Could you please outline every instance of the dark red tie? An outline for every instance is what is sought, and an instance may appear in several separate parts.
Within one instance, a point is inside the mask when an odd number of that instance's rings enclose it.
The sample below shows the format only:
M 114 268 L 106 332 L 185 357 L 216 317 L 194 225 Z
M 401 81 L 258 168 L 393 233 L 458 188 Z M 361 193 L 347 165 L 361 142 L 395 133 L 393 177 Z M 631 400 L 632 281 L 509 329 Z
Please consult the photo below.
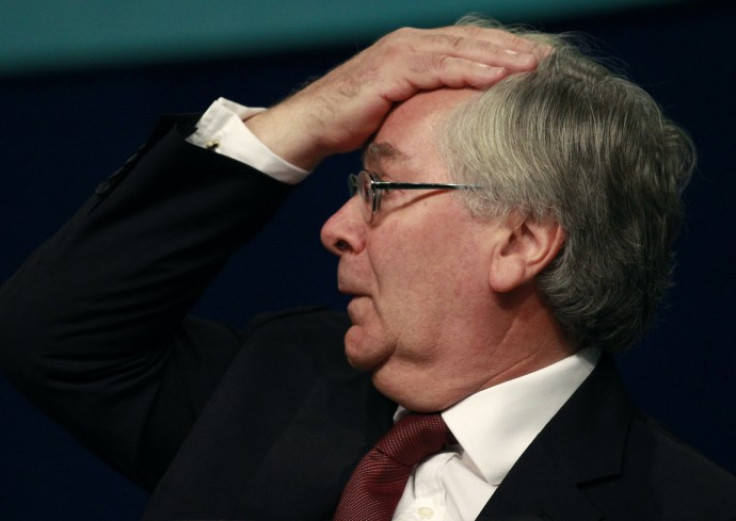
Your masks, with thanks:
M 344 490 L 335 514 L 334 521 L 389 521 L 400 499 L 411 471 L 416 464 L 430 455 L 438 452 L 446 445 L 454 442 L 454 438 L 439 414 L 410 414 L 395 424 L 359 462 Z

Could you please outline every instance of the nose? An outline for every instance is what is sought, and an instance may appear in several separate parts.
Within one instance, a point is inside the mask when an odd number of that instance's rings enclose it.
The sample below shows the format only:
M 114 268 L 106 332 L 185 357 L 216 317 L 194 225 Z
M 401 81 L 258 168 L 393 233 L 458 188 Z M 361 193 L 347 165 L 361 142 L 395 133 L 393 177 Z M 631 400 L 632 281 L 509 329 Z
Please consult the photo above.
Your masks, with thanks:
M 359 197 L 355 196 L 350 199 L 324 223 L 320 235 L 323 246 L 329 251 L 337 256 L 341 256 L 346 253 L 358 253 L 365 247 L 365 222 L 360 207 L 361 202 Z

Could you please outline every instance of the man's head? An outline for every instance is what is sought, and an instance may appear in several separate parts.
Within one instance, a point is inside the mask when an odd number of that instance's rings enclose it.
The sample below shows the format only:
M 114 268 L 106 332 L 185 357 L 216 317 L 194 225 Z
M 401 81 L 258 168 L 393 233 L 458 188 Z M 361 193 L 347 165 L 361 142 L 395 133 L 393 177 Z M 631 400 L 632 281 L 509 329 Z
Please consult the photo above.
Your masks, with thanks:
M 556 44 L 557 50 L 541 62 L 538 71 L 512 76 L 484 93 L 471 90 L 440 90 L 416 95 L 391 112 L 365 152 L 365 167 L 385 181 L 459 183 L 480 187 L 472 190 L 397 191 L 384 193 L 379 213 L 367 223 L 360 196 L 352 198 L 323 226 L 323 243 L 340 257 L 339 282 L 341 291 L 355 296 L 348 308 L 354 326 L 346 334 L 346 353 L 353 366 L 371 370 L 378 390 L 413 410 L 444 409 L 476 391 L 545 366 L 588 344 L 614 348 L 631 342 L 666 284 L 670 243 L 679 216 L 678 201 L 692 163 L 688 140 L 667 123 L 646 95 L 576 53 Z
M 346 355 L 354 366 L 372 371 L 377 389 L 413 410 L 436 410 L 445 408 L 474 392 L 560 358 L 568 351 L 531 281 L 554 258 L 562 244 L 563 232 L 556 222 L 529 228 L 511 215 L 489 220 L 474 217 L 463 199 L 446 190 L 399 190 L 384 193 L 379 213 L 368 223 L 362 198 L 354 197 L 326 222 L 322 232 L 323 244 L 340 257 L 338 272 L 340 291 L 355 296 L 347 308 L 353 323 L 345 338 Z M 365 167 L 387 181 L 447 183 L 451 180 L 440 147 L 442 129 L 449 114 L 467 100 L 479 97 L 478 91 L 446 89 L 419 94 L 394 109 L 367 148 L 364 158 Z M 538 341 L 538 331 L 546 332 L 546 339 Z

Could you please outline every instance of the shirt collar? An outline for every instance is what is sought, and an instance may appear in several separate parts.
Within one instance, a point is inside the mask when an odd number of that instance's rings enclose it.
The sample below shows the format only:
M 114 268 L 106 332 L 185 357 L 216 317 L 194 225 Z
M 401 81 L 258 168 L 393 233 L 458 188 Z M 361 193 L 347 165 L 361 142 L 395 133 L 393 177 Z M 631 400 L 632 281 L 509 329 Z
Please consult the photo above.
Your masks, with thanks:
M 534 439 L 593 370 L 601 354 L 600 349 L 587 348 L 542 369 L 475 393 L 443 412 L 442 417 L 462 447 L 461 458 L 471 460 L 466 462 L 477 469 L 489 484 L 498 485 Z M 396 416 L 404 414 L 400 409 Z

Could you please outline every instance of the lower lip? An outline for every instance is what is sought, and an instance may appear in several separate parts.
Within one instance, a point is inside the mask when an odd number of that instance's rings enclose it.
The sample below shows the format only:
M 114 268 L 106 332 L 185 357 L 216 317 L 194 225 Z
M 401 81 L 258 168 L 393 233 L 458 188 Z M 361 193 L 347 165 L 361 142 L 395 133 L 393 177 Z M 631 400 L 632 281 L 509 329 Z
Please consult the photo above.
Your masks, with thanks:
M 347 311 L 350 317 L 353 322 L 354 314 L 357 310 L 356 307 L 360 305 L 360 301 L 365 299 L 367 297 L 360 295 L 353 297 L 350 301 L 347 306 Z

